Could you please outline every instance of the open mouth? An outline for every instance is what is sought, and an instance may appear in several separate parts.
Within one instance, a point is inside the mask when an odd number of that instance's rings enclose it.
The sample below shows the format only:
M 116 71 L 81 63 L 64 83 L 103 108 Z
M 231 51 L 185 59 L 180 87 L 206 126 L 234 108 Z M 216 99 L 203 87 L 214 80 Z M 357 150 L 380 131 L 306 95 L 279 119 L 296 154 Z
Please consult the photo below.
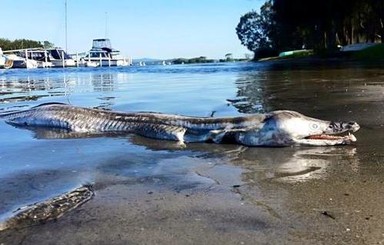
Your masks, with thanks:
M 313 135 L 305 137 L 305 139 L 318 140 L 323 140 L 340 141 L 346 141 L 353 142 L 357 141 L 356 137 L 352 134 L 349 131 L 347 135 L 333 135 L 327 134 Z

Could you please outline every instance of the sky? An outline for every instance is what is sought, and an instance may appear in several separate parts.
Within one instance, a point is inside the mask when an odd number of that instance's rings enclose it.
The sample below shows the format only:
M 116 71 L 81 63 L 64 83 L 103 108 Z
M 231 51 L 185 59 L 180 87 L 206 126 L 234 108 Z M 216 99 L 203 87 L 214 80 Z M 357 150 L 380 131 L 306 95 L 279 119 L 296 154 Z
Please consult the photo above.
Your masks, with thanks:
M 202 56 L 214 59 L 225 58 L 225 54 L 230 53 L 236 58 L 244 58 L 245 54 L 252 54 L 240 43 L 235 30 L 241 16 L 253 10 L 258 11 L 265 0 L 16 0 L 0 0 L 1 11 L 0 20 L 0 38 L 6 38 L 11 40 L 24 38 L 39 41 L 49 41 L 56 46 L 67 49 L 68 53 L 85 52 L 91 48 L 93 39 L 109 37 L 113 48 L 120 50 L 122 55 L 136 59 L 143 58 L 169 59 L 174 58 L 190 58 Z

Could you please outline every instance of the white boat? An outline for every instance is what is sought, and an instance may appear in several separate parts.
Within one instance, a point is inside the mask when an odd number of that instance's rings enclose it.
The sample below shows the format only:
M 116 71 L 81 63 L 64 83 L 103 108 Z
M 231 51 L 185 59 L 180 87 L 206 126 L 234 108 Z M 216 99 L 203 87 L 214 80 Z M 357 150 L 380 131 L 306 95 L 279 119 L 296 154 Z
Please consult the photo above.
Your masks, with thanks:
M 110 40 L 106 38 L 101 38 L 103 39 L 95 39 L 93 40 L 93 44 L 91 49 L 82 59 L 83 62 L 95 62 L 99 64 L 99 66 L 126 66 L 130 65 L 130 61 L 120 55 L 120 51 L 117 50 L 112 48 Z
M 31 68 L 37 68 L 39 63 L 35 60 L 28 58 L 28 52 L 31 50 L 27 49 L 19 49 L 17 50 L 10 50 L 2 51 L 2 55 L 5 59 L 4 68 L 26 68 L 30 69 Z
M 99 62 L 91 61 L 89 61 L 82 59 L 81 58 L 78 62 L 78 66 L 83 67 L 97 67 L 99 66 Z
M 0 48 L 0 69 L 5 68 L 5 63 L 6 59 L 4 55 L 3 57 L 3 53 L 1 47 Z
M 45 50 L 41 48 L 29 48 L 27 49 L 8 50 L 4 52 L 8 53 L 7 54 L 8 66 L 14 68 L 46 68 L 51 67 L 54 65 L 50 61 L 49 53 Z
M 53 67 L 53 65 L 50 61 L 49 53 L 45 50 L 41 48 L 34 48 L 32 49 L 27 49 L 27 50 L 23 52 L 19 52 L 19 56 L 24 57 L 22 58 L 28 57 L 28 59 L 31 59 L 37 61 L 38 67 L 39 68 L 48 68 Z
M 12 54 L 5 55 L 5 66 L 8 66 L 5 68 L 28 68 L 26 69 L 37 68 L 38 66 L 38 62 L 32 59 L 28 59 L 17 55 L 12 53 Z
M 53 67 L 75 67 L 76 65 L 76 64 L 75 60 L 70 57 L 63 49 L 59 48 L 52 48 L 54 49 L 49 49 L 47 50 L 49 55 L 49 60 L 52 64 Z

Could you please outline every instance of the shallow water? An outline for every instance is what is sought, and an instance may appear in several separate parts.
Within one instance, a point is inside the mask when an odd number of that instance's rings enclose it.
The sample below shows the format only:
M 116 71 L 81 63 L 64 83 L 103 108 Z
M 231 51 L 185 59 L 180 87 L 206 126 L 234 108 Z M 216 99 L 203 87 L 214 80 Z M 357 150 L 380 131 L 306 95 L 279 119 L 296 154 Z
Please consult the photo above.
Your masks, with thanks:
M 295 110 L 312 117 L 333 120 L 356 120 L 362 127 L 355 134 L 358 140 L 353 146 L 328 147 L 247 148 L 235 145 L 192 144 L 183 147 L 175 143 L 143 138 L 138 136 L 120 137 L 73 138 L 69 139 L 47 137 L 46 132 L 37 132 L 16 128 L 0 121 L 0 220 L 22 206 L 46 199 L 86 183 L 95 183 L 101 186 L 109 183 L 132 183 L 136 181 L 156 181 L 176 191 L 219 182 L 229 185 L 249 184 L 263 198 L 272 198 L 277 202 L 284 201 L 273 195 L 275 186 L 269 183 L 298 183 L 336 178 L 341 175 L 350 177 L 349 181 L 365 178 L 369 180 L 384 179 L 384 72 L 380 66 L 353 64 L 341 64 L 288 66 L 272 63 L 228 63 L 220 64 L 103 68 L 44 69 L 32 70 L 0 70 L 0 113 L 24 109 L 46 102 L 62 102 L 80 106 L 126 111 L 151 111 L 199 116 L 229 116 L 283 109 Z

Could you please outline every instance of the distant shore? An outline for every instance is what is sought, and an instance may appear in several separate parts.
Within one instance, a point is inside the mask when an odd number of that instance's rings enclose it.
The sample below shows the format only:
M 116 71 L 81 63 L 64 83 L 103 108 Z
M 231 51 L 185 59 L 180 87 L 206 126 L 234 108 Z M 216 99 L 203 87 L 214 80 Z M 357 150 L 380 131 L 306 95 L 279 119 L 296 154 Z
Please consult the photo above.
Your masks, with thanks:
M 263 58 L 255 60 L 257 62 L 275 62 L 298 63 L 303 63 L 307 62 L 314 63 L 339 62 L 339 63 L 346 62 L 360 62 L 367 63 L 371 62 L 380 63 L 384 62 L 384 44 L 377 44 L 360 50 L 354 51 L 327 51 L 323 53 L 313 53 L 312 51 L 304 52 L 293 52 L 290 54 L 286 51 L 287 55 L 279 56 L 275 56 Z

